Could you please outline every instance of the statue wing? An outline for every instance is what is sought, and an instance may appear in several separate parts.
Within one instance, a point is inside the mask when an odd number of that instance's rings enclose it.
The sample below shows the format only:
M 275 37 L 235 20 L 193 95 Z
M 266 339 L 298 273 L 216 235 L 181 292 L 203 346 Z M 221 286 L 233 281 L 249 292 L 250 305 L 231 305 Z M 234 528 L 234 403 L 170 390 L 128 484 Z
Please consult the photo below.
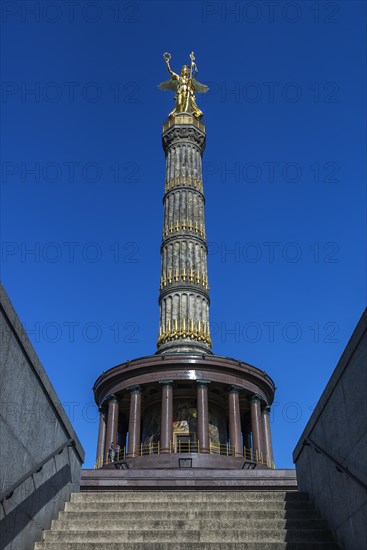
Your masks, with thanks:
M 193 79 L 193 85 L 196 92 L 201 93 L 205 93 L 209 90 L 208 86 L 199 82 L 194 78 Z
M 173 80 L 172 78 L 159 84 L 158 87 L 160 90 L 167 91 L 172 91 L 176 92 L 177 90 L 177 80 Z

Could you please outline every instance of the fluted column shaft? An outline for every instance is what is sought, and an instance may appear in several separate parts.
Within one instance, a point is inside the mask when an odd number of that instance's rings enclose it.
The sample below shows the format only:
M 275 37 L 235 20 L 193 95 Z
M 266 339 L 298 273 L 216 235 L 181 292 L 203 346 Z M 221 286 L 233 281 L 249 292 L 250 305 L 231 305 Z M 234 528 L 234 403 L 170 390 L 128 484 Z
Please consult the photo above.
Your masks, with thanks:
M 210 352 L 211 344 L 209 324 L 209 293 L 204 208 L 205 203 L 202 180 L 202 156 L 205 146 L 205 126 L 188 115 L 181 115 L 163 126 L 163 146 L 166 157 L 166 181 L 164 199 L 164 222 L 161 252 L 160 309 L 160 326 L 157 346 L 160 353 L 181 351 L 188 352 Z
M 254 452 L 255 451 L 259 452 L 257 453 L 263 452 L 262 418 L 261 413 L 261 398 L 257 395 L 255 395 L 251 398 L 250 403 L 251 418 L 252 434 Z
M 112 395 L 108 402 L 108 406 L 107 429 L 106 433 L 105 454 L 105 460 L 108 461 L 108 451 L 111 443 L 116 443 L 118 428 L 119 405 L 116 396 Z
M 199 380 L 197 383 L 197 430 L 198 434 L 199 448 L 201 453 L 209 453 L 210 449 L 209 432 L 209 423 L 208 400 L 208 387 L 209 381 Z
M 162 393 L 161 416 L 161 427 L 160 446 L 160 450 L 161 454 L 165 454 L 170 453 L 170 444 L 172 440 L 173 412 L 173 382 L 168 380 L 164 380 L 159 383 L 162 384 Z
M 271 435 L 270 424 L 270 408 L 271 407 L 267 406 L 262 410 L 263 438 L 264 444 L 263 451 L 267 458 L 269 458 L 272 462 L 273 458 L 272 441 Z
M 130 398 L 129 431 L 128 440 L 128 456 L 133 457 L 139 454 L 140 448 L 141 417 L 141 390 L 140 386 L 134 386 L 128 389 L 131 395 Z
M 96 460 L 101 459 L 103 460 L 105 456 L 106 438 L 106 412 L 103 407 L 98 410 L 100 411 L 100 415 L 98 435 L 98 439 L 96 456 Z
M 231 447 L 233 451 L 234 456 L 242 456 L 241 429 L 241 418 L 240 414 L 239 393 L 239 388 L 232 386 L 229 390 L 228 394 L 229 404 L 229 427 L 230 441 Z

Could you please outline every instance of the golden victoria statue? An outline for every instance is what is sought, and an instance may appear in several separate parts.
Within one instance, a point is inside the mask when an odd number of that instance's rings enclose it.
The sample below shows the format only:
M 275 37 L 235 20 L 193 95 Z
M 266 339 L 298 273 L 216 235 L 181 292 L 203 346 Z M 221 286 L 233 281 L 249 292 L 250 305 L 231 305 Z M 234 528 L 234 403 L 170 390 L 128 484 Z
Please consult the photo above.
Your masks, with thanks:
M 166 63 L 168 71 L 171 75 L 170 79 L 158 85 L 159 89 L 166 91 L 168 90 L 176 92 L 175 98 L 176 104 L 174 108 L 169 115 L 169 117 L 173 117 L 178 114 L 183 113 L 189 113 L 199 119 L 203 116 L 203 113 L 196 104 L 195 92 L 200 93 L 204 93 L 208 91 L 208 86 L 197 81 L 194 76 L 198 73 L 195 61 L 194 51 L 190 53 L 191 65 L 185 65 L 182 67 L 180 75 L 172 71 L 170 64 L 171 54 L 166 52 L 163 56 Z

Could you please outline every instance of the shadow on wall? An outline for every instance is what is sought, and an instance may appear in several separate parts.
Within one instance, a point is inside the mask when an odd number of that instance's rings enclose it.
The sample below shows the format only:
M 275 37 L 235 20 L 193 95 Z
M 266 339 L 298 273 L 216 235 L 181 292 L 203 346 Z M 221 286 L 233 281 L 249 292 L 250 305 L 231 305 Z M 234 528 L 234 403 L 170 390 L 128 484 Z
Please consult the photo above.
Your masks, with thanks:
M 46 502 L 58 501 L 56 497 L 65 486 L 72 482 L 71 469 L 69 464 L 64 466 L 51 477 L 36 489 L 32 489 L 32 493 L 25 499 L 18 503 L 17 498 L 18 491 L 22 491 L 23 486 L 19 487 L 9 499 L 4 502 L 4 509 L 15 505 L 15 507 L 4 516 L 0 521 L 0 530 L 1 534 L 0 549 L 3 550 L 14 538 L 14 533 L 20 533 L 31 521 L 35 521 L 37 515 L 43 508 Z

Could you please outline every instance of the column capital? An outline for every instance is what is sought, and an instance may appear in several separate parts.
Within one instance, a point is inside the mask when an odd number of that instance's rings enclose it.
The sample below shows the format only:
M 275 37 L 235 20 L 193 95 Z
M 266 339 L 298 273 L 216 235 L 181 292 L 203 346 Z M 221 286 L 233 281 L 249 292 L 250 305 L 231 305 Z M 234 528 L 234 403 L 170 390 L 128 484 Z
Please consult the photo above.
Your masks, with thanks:
M 256 394 L 254 394 L 249 400 L 250 404 L 253 403 L 260 401 L 260 402 L 262 401 L 262 397 L 260 395 Z
M 232 385 L 227 388 L 228 393 L 238 393 L 244 388 L 239 387 L 241 386 L 233 385 Z
M 163 126 L 162 139 L 163 150 L 166 152 L 168 148 L 174 145 L 178 145 L 183 142 L 187 141 L 194 144 L 200 148 L 201 153 L 204 152 L 206 139 L 205 138 L 205 127 L 201 122 L 199 128 L 196 121 L 191 117 L 192 121 L 188 118 L 186 124 L 190 124 L 188 128 L 177 126 L 171 128 L 167 128 L 167 124 Z M 180 121 L 181 124 L 185 123 L 183 116 Z M 174 119 L 177 125 L 177 118 Z
M 208 386 L 211 382 L 211 381 L 204 379 L 198 379 L 197 381 L 196 379 L 197 385 L 198 385 L 201 386 L 199 385 Z
M 116 395 L 115 394 L 111 394 L 111 395 L 107 397 L 106 401 L 111 402 L 117 402 L 118 400 Z M 103 404 L 102 405 L 103 407 Z
M 133 385 L 126 388 L 130 393 L 142 393 L 142 391 L 141 386 L 137 385 Z
M 270 415 L 271 409 L 272 408 L 268 405 L 266 405 L 263 410 L 262 409 L 263 414 L 267 414 Z
M 160 384 L 164 387 L 166 386 L 173 387 L 173 380 L 165 379 L 161 380 L 160 379 L 159 384 Z

